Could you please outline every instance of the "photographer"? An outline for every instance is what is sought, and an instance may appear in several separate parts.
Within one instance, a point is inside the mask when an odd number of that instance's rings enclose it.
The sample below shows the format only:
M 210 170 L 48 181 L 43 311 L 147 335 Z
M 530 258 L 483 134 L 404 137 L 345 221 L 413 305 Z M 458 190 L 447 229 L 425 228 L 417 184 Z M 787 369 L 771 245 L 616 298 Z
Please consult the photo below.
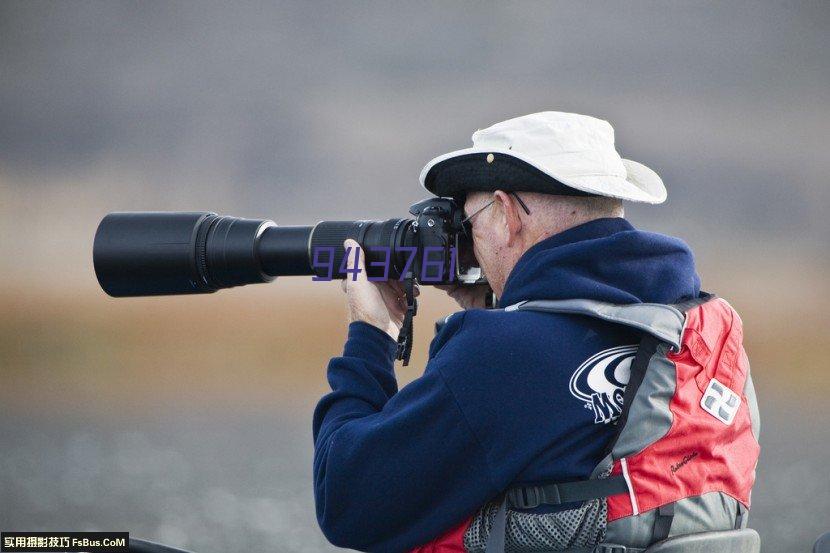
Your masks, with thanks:
M 620 366 L 630 362 L 642 334 L 630 327 L 584 315 L 484 308 L 487 287 L 447 286 L 446 290 L 464 310 L 450 316 L 432 342 L 424 375 L 398 391 L 393 367 L 398 333 L 406 306 L 399 282 L 370 282 L 363 271 L 343 282 L 351 320 L 343 355 L 330 360 L 327 378 L 333 390 L 318 403 L 314 419 L 314 479 L 317 517 L 325 535 L 335 545 L 369 551 L 483 551 L 504 491 L 519 484 L 578 481 L 590 478 L 615 435 L 620 405 L 593 403 L 580 395 L 578 371 L 601 352 L 628 351 Z M 473 134 L 474 147 L 437 157 L 422 171 L 421 182 L 432 194 L 460 198 L 472 226 L 474 251 L 501 308 L 529 300 L 585 300 L 607 304 L 673 304 L 699 297 L 699 283 L 690 249 L 679 239 L 635 229 L 623 216 L 623 201 L 663 203 L 667 194 L 659 176 L 642 165 L 619 158 L 614 146 L 613 130 L 607 122 L 575 114 L 544 112 L 506 121 Z M 596 545 L 605 537 L 606 514 L 603 500 L 540 506 L 522 511 L 532 518 L 520 519 L 513 508 L 507 516 L 507 541 L 515 551 L 565 550 Z M 628 376 L 616 372 L 599 371 L 588 383 L 596 393 L 623 393 Z M 545 536 L 530 528 L 543 523 Z

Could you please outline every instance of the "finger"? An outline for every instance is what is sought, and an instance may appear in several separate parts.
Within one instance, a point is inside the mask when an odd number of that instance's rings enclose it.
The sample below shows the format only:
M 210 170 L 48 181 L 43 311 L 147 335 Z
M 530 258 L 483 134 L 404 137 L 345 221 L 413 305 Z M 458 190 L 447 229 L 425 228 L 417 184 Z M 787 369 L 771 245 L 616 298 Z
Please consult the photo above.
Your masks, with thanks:
M 396 279 L 392 279 L 384 282 L 383 284 L 390 288 L 398 296 L 405 296 L 405 290 L 402 282 Z
M 406 293 L 406 290 L 403 283 L 399 280 L 390 280 L 389 284 L 394 287 L 397 293 L 401 296 L 405 297 Z M 420 294 L 420 285 L 416 283 L 413 283 L 413 296 L 417 298 Z
M 406 295 L 403 287 L 394 281 L 390 281 L 385 287 L 390 295 L 389 297 L 394 299 L 395 304 L 398 308 L 405 309 L 407 304 Z
M 386 283 L 379 283 L 377 287 L 380 293 L 386 309 L 390 316 L 395 318 L 401 320 L 406 308 L 406 300 L 391 286 Z
M 396 308 L 405 310 L 407 302 L 406 299 L 406 295 L 402 285 L 396 281 L 389 281 L 381 284 L 381 288 L 386 298 L 388 298 Z

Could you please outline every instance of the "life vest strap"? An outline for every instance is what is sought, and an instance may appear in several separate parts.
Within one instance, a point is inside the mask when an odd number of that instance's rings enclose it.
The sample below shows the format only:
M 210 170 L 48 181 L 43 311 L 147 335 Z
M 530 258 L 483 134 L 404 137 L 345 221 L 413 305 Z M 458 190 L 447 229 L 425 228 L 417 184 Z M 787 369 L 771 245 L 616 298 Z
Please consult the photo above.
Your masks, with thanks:
M 556 505 L 602 498 L 623 493 L 628 493 L 628 487 L 624 477 L 621 474 L 605 478 L 544 485 L 512 487 L 507 493 L 507 500 L 510 506 L 519 509 L 532 509 L 541 505 Z
M 652 541 L 655 542 L 661 541 L 667 539 L 669 536 L 675 512 L 674 504 L 673 502 L 661 506 L 657 509 L 652 536 Z

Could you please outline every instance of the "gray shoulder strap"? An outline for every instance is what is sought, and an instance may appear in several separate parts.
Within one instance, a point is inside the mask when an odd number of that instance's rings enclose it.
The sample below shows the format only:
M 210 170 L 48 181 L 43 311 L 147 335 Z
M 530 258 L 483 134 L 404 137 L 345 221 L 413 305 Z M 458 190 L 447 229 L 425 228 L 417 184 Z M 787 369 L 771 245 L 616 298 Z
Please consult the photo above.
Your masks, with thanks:
M 504 308 L 505 311 L 537 311 L 591 316 L 610 322 L 618 323 L 638 329 L 672 345 L 675 349 L 679 349 L 685 320 L 685 314 L 671 305 L 645 303 L 620 305 L 582 299 L 570 300 L 537 300 L 520 302 Z

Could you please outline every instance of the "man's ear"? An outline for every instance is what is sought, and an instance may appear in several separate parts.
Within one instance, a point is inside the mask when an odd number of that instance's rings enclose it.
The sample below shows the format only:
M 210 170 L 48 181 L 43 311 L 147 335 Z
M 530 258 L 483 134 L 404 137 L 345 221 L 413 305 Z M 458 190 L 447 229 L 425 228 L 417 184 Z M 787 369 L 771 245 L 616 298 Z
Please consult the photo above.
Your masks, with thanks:
M 505 234 L 506 242 L 507 246 L 512 246 L 516 244 L 519 239 L 519 235 L 522 230 L 522 223 L 519 212 L 520 208 L 512 195 L 498 189 L 494 194 L 494 198 L 496 207 L 502 218 L 500 222 L 503 226 L 502 230 Z

